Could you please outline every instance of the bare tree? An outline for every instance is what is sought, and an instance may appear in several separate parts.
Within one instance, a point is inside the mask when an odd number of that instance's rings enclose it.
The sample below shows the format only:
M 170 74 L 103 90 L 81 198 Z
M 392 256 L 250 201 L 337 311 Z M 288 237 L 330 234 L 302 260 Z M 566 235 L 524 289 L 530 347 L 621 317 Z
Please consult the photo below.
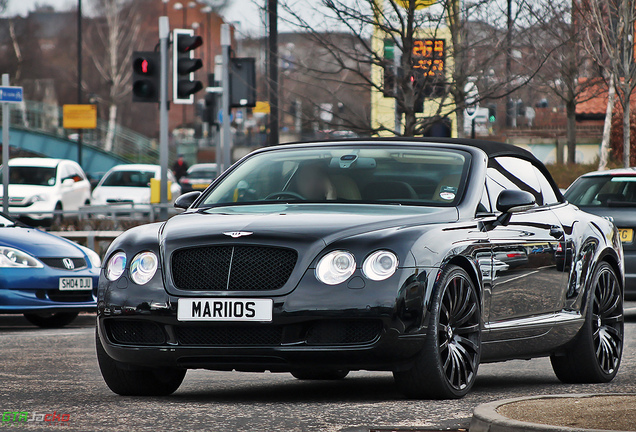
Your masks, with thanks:
M 112 150 L 118 117 L 118 107 L 131 90 L 129 85 L 132 73 L 131 62 L 133 52 L 137 45 L 140 32 L 140 17 L 134 0 L 96 0 L 96 8 L 99 18 L 92 21 L 90 34 L 94 37 L 87 41 L 86 47 L 95 68 L 108 89 L 107 101 L 108 107 L 108 126 L 104 144 L 104 148 L 107 152 Z
M 453 114 L 457 115 L 459 125 L 463 127 L 463 113 L 466 98 L 465 87 L 468 82 L 476 82 L 479 88 L 479 96 L 476 101 L 503 98 L 530 81 L 543 62 L 535 63 L 533 72 L 517 67 L 507 76 L 493 72 L 495 67 L 501 68 L 510 52 L 504 21 L 505 13 L 496 0 L 476 0 L 468 3 L 455 0 L 442 0 L 430 8 L 419 9 L 417 0 L 321 0 L 311 13 L 305 12 L 310 6 L 283 0 L 282 5 L 287 20 L 309 35 L 329 58 L 317 64 L 298 64 L 308 74 L 320 75 L 328 70 L 333 79 L 341 79 L 345 70 L 350 81 L 346 85 L 361 86 L 394 99 L 397 107 L 396 123 L 400 123 L 399 131 L 393 124 L 382 123 L 366 127 L 369 133 L 393 133 L 406 136 L 422 135 L 436 122 Z M 421 46 L 423 37 L 432 41 L 444 39 L 442 56 L 423 59 L 417 56 L 419 49 L 435 51 L 436 47 Z M 393 45 L 398 55 L 397 73 L 391 74 L 392 64 L 384 57 L 383 44 Z M 340 39 L 331 36 L 337 31 L 347 32 L 357 37 L 356 44 L 342 44 Z M 515 2 L 516 6 L 512 22 L 520 21 L 519 17 L 527 12 L 523 2 Z M 433 101 L 424 115 L 419 115 L 423 99 Z M 479 31 L 472 31 L 471 26 L 478 23 Z M 527 31 L 527 27 L 518 29 L 517 33 Z M 436 73 L 440 66 L 443 74 Z
M 546 53 L 550 53 L 552 57 L 537 74 L 531 85 L 550 90 L 566 107 L 567 126 L 567 163 L 575 163 L 576 149 L 576 108 L 577 104 L 598 96 L 599 82 L 601 81 L 600 69 L 594 65 L 583 44 L 585 28 L 582 24 L 581 10 L 576 0 L 568 0 L 530 4 L 528 8 L 536 23 L 536 31 L 528 34 L 536 48 L 534 55 L 539 62 L 545 58 Z M 563 163 L 563 150 L 560 146 L 557 150 L 557 163 Z
M 581 3 L 588 21 L 588 32 L 586 36 L 588 50 L 597 62 L 605 67 L 611 76 L 615 77 L 616 94 L 623 109 L 623 166 L 630 167 L 630 100 L 633 92 L 636 87 L 636 63 L 634 59 L 634 30 L 636 22 L 636 0 L 585 0 Z

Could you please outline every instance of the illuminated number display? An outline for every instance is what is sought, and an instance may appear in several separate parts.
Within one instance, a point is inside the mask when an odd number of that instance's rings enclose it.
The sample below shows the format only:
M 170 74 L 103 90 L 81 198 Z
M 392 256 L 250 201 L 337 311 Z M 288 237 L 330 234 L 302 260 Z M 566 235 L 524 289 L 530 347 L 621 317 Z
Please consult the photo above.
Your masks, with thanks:
M 445 69 L 445 40 L 441 39 L 424 39 L 422 40 L 414 40 L 412 52 L 413 64 L 413 68 L 421 70 L 426 76 L 443 78 Z

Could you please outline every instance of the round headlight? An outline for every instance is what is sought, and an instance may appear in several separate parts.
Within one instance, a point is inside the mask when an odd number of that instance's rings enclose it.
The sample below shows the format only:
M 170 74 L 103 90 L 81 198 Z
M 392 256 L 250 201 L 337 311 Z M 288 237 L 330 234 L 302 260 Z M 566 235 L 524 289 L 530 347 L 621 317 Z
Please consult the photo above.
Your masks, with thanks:
M 126 266 L 126 256 L 124 252 L 117 252 L 109 259 L 105 269 L 105 274 L 107 279 L 111 281 L 115 281 L 124 273 Z
M 18 249 L 7 247 L 0 247 L 0 267 L 23 268 L 41 268 L 43 267 L 42 263 L 32 256 Z
M 354 272 L 356 268 L 355 258 L 352 254 L 346 251 L 334 251 L 325 255 L 318 263 L 316 267 L 316 276 L 319 281 L 329 285 L 335 285 L 346 281 Z
M 378 281 L 385 280 L 394 274 L 398 266 L 398 260 L 396 255 L 392 252 L 384 250 L 380 250 L 373 253 L 367 257 L 363 264 L 362 270 L 364 275 L 371 280 Z
M 156 255 L 151 252 L 143 252 L 136 255 L 132 261 L 130 267 L 130 274 L 131 278 L 136 284 L 141 285 L 145 284 L 150 281 L 156 272 L 158 265 L 158 260 Z

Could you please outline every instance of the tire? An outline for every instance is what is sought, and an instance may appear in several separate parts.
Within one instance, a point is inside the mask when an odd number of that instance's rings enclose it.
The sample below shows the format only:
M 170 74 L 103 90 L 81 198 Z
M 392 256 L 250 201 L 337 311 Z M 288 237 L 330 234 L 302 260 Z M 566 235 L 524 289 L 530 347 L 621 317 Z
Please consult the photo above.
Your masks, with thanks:
M 623 312 L 623 299 L 620 285 L 616 274 L 611 266 L 606 262 L 601 262 L 596 269 L 592 282 L 589 302 L 587 308 L 585 321 L 575 340 L 567 348 L 564 354 L 551 356 L 550 360 L 554 371 L 559 380 L 565 383 L 603 383 L 611 381 L 615 376 L 619 368 L 623 349 L 624 319 Z
M 43 312 L 41 313 L 25 313 L 24 316 L 30 323 L 42 328 L 61 328 L 71 323 L 78 316 L 78 312 L 54 313 Z
M 451 264 L 443 272 L 433 300 L 424 347 L 417 357 L 413 366 L 407 370 L 393 372 L 395 381 L 400 391 L 410 398 L 433 399 L 454 399 L 461 398 L 469 392 L 475 381 L 480 361 L 481 345 L 481 325 L 479 296 L 476 288 L 468 274 L 460 267 Z
M 125 364 L 117 361 L 113 359 L 106 353 L 96 332 L 96 349 L 99 366 L 103 378 L 107 385 L 113 392 L 123 396 L 166 396 L 171 394 L 176 391 L 181 384 L 187 371 L 184 369 L 165 367 L 159 368 L 143 368 Z
M 326 369 L 324 370 L 321 369 L 317 370 L 306 370 L 292 371 L 291 374 L 296 378 L 300 380 L 339 380 L 343 379 L 348 375 L 349 371 L 347 370 L 334 370 Z

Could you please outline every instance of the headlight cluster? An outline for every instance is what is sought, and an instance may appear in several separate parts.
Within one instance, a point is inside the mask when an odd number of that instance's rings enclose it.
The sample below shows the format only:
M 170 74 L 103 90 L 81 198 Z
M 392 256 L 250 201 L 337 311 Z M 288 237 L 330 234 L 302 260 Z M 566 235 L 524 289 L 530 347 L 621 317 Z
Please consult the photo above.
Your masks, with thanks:
M 328 285 L 336 285 L 345 281 L 355 272 L 356 266 L 355 257 L 349 251 L 337 250 L 329 253 L 321 258 L 316 267 L 315 275 L 318 280 Z M 369 255 L 363 263 L 362 270 L 365 277 L 374 281 L 381 281 L 386 279 L 393 275 L 397 269 L 398 265 L 398 258 L 393 252 L 385 250 L 379 250 Z
M 130 264 L 129 274 L 131 279 L 138 285 L 143 285 L 149 282 L 155 274 L 158 268 L 158 257 L 152 252 L 147 251 L 136 254 Z M 116 252 L 108 261 L 105 268 L 105 275 L 111 282 L 116 280 L 126 271 L 127 258 L 125 252 Z
M 7 247 L 0 247 L 0 268 L 42 268 L 43 264 L 34 257 L 18 249 Z
M 101 260 L 98 254 L 91 249 L 80 245 L 79 244 L 80 250 L 81 248 L 88 257 L 91 263 L 92 267 L 96 268 L 100 268 L 101 266 Z

